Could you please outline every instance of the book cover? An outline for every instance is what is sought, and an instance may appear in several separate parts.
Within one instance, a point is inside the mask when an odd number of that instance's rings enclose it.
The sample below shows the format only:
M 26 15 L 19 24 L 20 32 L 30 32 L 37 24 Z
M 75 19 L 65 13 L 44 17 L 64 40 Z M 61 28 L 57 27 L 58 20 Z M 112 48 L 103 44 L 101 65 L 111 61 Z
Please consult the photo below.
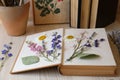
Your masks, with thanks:
M 61 73 L 64 75 L 88 75 L 86 76 L 95 75 L 114 75 L 115 73 L 116 67 L 116 63 L 115 61 L 110 47 L 109 44 L 105 30 L 106 29 L 100 28 L 102 29 L 97 28 L 99 29 L 67 29 L 65 30 L 64 41 L 64 50 L 62 58 L 62 62 L 59 68 Z
M 49 67 L 56 66 L 60 64 L 61 62 L 62 49 L 62 45 L 63 29 L 61 28 L 59 29 L 57 29 L 44 32 L 38 33 L 32 35 L 28 35 L 25 40 L 16 60 L 11 71 L 11 73 L 15 73 L 28 71 L 38 69 Z

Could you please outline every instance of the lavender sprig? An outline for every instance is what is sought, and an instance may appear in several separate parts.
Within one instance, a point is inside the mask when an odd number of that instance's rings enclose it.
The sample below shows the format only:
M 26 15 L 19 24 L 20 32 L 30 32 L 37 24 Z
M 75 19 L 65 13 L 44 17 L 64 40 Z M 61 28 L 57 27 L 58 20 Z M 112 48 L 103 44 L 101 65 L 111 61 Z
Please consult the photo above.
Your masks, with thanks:
M 10 45 L 12 44 L 9 45 L 5 44 L 4 45 L 3 47 L 6 48 L 1 51 L 0 62 L 0 71 L 1 69 L 4 65 L 5 62 L 8 58 L 13 56 L 12 52 L 11 54 L 10 51 L 12 48 Z
M 79 56 L 82 58 L 91 57 L 99 57 L 99 55 L 93 54 L 86 54 L 83 52 L 90 49 L 94 46 L 95 47 L 99 47 L 100 42 L 102 42 L 106 40 L 102 38 L 99 40 L 98 39 L 94 40 L 95 36 L 96 38 L 97 33 L 95 32 L 92 33 L 92 34 L 88 39 L 84 45 L 81 45 L 82 41 L 86 38 L 83 37 L 85 37 L 85 33 L 84 31 L 81 35 L 81 37 L 77 42 L 77 44 L 74 49 L 75 49 L 71 57 L 67 59 L 67 61 L 71 61 L 73 59 Z

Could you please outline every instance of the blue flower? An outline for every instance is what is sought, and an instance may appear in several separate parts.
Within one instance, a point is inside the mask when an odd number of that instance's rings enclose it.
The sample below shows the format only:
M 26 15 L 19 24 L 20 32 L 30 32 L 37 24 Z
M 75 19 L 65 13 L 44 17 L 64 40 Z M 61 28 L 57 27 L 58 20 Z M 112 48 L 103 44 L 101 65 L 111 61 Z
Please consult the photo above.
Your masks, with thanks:
M 46 53 L 49 55 L 51 55 L 53 52 L 53 50 L 48 50 Z
M 61 38 L 62 36 L 61 35 L 57 35 L 57 39 Z
M 57 49 L 61 49 L 61 45 L 57 45 L 57 47 L 56 45 Z
M 95 47 L 99 47 L 99 43 L 98 40 L 94 40 L 96 41 L 93 43 L 95 43 Z
M 92 47 L 91 44 L 85 44 L 84 46 L 88 47 Z
M 9 53 L 8 55 L 9 57 L 13 56 L 12 53 Z
M 2 50 L 2 54 L 5 54 L 9 51 L 6 50 Z
M 4 60 L 4 57 L 3 57 L 1 58 L 0 59 L 0 60 Z
M 56 45 L 56 43 L 52 43 L 52 48 L 55 49 Z
M 100 39 L 101 42 L 106 40 L 103 38 Z
M 11 46 L 4 44 L 5 45 L 3 46 L 9 50 L 12 48 Z

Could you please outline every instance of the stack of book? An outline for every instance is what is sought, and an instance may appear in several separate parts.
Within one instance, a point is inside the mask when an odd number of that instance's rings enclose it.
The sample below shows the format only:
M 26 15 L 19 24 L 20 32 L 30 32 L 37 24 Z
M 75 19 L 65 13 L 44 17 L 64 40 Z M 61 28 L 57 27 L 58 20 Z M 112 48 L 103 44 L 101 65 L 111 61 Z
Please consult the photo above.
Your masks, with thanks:
M 118 0 L 108 0 L 110 1 L 106 0 L 71 0 L 71 23 L 70 21 L 71 27 L 78 28 L 99 28 L 104 27 L 114 22 L 115 21 L 118 4 Z
M 115 61 L 111 50 L 109 44 L 105 30 L 103 28 L 99 29 L 65 29 L 61 28 L 59 29 L 51 30 L 27 36 L 19 53 L 17 58 L 16 59 L 12 69 L 11 68 L 11 73 L 18 73 L 32 70 L 41 69 L 49 67 L 58 66 L 60 73 L 64 75 L 89 75 L 96 76 L 105 75 L 103 76 L 110 75 L 115 75 L 116 67 L 116 63 Z

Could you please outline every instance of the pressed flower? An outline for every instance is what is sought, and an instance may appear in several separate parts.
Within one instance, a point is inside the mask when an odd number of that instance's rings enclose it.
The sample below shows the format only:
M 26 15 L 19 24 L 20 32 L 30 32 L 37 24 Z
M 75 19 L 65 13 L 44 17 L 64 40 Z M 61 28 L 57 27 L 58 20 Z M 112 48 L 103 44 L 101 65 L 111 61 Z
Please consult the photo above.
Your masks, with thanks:
M 41 36 L 37 39 L 42 40 L 46 39 L 46 35 L 43 35 Z
M 7 54 L 8 50 L 2 50 L 2 54 Z
M 43 47 L 42 49 L 42 46 L 37 46 L 36 51 L 42 51 Z
M 0 60 L 4 60 L 4 57 L 3 57 L 1 58 L 0 59 Z
M 8 56 L 11 57 L 14 55 L 12 53 L 8 53 Z
M 99 47 L 99 43 L 98 40 L 94 40 L 96 41 L 93 43 L 95 43 L 95 47 Z
M 57 35 L 57 39 L 61 38 L 61 35 Z
M 66 37 L 68 38 L 66 39 L 73 39 L 75 37 L 71 35 L 70 35 Z
M 57 49 L 61 49 L 61 45 L 57 45 L 57 47 L 56 45 Z
M 53 50 L 50 50 L 46 51 L 48 55 L 51 55 L 53 52 Z
M 101 42 L 106 40 L 103 38 L 100 39 Z
M 8 49 L 9 51 L 12 47 L 6 44 L 4 44 L 4 47 Z
M 62 1 L 64 0 L 58 0 L 58 2 Z

